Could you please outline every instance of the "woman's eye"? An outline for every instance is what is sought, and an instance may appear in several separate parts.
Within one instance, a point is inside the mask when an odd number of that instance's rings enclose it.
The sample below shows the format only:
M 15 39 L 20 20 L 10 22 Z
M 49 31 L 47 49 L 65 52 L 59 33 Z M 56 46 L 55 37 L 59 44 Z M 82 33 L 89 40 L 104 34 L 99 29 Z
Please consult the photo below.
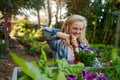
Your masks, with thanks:
M 80 31 L 84 29 L 82 28 L 79 29 Z
M 77 28 L 72 28 L 75 30 L 77 30 Z

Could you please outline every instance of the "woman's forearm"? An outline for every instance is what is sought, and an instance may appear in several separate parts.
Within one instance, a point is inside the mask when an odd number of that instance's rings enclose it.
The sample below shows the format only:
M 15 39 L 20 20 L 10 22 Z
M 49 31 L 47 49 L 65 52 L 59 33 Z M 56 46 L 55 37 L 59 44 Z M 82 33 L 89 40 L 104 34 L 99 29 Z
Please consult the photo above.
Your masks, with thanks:
M 57 32 L 56 37 L 60 38 L 61 39 L 65 40 L 69 39 L 69 34 L 68 34 L 61 32 Z

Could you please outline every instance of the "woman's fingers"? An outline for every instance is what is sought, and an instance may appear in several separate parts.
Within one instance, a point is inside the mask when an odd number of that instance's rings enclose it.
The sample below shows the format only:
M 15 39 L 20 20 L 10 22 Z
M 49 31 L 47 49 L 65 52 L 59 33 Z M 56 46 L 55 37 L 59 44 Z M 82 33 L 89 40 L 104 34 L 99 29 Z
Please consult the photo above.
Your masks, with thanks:
M 69 44 L 73 47 L 77 47 L 78 45 L 78 43 L 76 37 L 72 34 L 70 34 L 69 39 Z

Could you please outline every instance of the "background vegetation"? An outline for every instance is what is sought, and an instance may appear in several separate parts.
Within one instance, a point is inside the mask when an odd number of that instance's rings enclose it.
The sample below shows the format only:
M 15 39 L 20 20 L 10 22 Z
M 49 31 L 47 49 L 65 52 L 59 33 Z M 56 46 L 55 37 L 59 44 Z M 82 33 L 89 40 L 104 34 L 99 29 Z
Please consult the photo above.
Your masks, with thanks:
M 4 20 L 4 24 L 2 25 L 4 28 L 4 35 L 5 43 L 7 43 L 7 48 L 9 51 L 9 35 L 11 31 L 11 19 L 12 21 L 13 16 L 16 16 L 16 14 L 20 14 L 25 15 L 20 12 L 20 10 L 25 9 L 29 9 L 27 10 L 33 9 L 36 11 L 38 19 L 38 24 L 36 25 L 33 24 L 28 21 L 19 21 L 18 27 L 17 25 L 15 30 L 12 29 L 14 36 L 16 36 L 20 37 L 20 40 L 28 45 L 29 40 L 30 41 L 32 42 L 35 40 L 39 42 L 41 42 L 45 41 L 43 35 L 42 37 L 41 28 L 44 27 L 41 23 L 41 19 L 42 21 L 40 14 L 41 16 L 40 10 L 43 9 L 47 12 L 48 17 L 47 21 L 45 25 L 50 27 L 52 25 L 53 25 L 52 27 L 61 28 L 61 26 L 64 21 L 63 19 L 72 14 L 78 14 L 82 15 L 86 17 L 88 21 L 88 25 L 86 34 L 88 41 L 92 44 L 99 44 L 112 45 L 118 48 L 120 47 L 120 7 L 120 0 L 80 0 L 0 0 L 1 6 L 0 4 L 0 9 L 1 15 L 2 15 L 0 19 L 2 19 Z M 57 6 L 56 5 L 56 10 L 55 15 L 51 14 L 52 10 L 51 6 L 53 1 Z M 66 9 L 67 13 L 63 15 L 61 15 L 62 11 L 62 6 L 66 6 Z M 51 24 L 52 18 L 52 16 L 55 16 L 56 19 L 55 24 Z M 37 37 L 34 36 L 37 35 Z M 39 33 L 39 37 L 38 35 Z M 30 43 L 29 44 L 30 46 Z

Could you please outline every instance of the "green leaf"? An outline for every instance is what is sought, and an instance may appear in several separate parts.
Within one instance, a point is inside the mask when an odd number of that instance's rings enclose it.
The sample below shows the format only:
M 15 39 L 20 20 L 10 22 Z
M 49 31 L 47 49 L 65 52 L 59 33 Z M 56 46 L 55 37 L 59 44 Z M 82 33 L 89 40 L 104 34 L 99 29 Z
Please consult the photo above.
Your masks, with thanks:
M 67 80 L 67 79 L 64 73 L 62 72 L 60 72 L 57 77 L 57 80 Z
M 50 61 L 49 63 L 48 61 L 46 65 L 49 66 L 54 65 L 56 63 L 54 61 Z
M 42 49 L 41 48 L 42 54 L 40 57 L 39 62 L 39 67 L 42 72 L 42 73 L 46 73 L 47 61 L 46 54 L 44 50 Z
M 57 59 L 56 61 L 58 68 L 61 68 L 62 62 L 61 64 L 61 60 Z
M 18 80 L 34 80 L 32 79 L 27 75 L 25 75 Z
M 22 68 L 22 71 L 34 80 L 51 80 L 47 78 L 45 74 L 41 74 L 39 70 L 39 68 L 36 64 L 35 62 L 31 62 L 31 63 L 27 61 L 26 61 L 23 59 L 17 56 L 16 54 L 12 53 L 10 54 L 12 58 L 15 62 L 17 64 Z
M 61 61 L 61 67 L 64 68 L 68 66 L 69 65 L 66 59 L 64 57 Z
M 119 65 L 115 65 L 115 69 L 117 73 L 115 73 L 120 75 L 120 63 Z
M 118 57 L 117 49 L 115 47 L 112 51 L 111 58 L 112 56 L 112 61 L 114 62 Z
M 63 72 L 66 74 L 73 75 L 78 75 L 84 68 L 84 64 L 83 63 L 79 63 L 75 65 L 70 65 L 66 67 L 65 67 Z

